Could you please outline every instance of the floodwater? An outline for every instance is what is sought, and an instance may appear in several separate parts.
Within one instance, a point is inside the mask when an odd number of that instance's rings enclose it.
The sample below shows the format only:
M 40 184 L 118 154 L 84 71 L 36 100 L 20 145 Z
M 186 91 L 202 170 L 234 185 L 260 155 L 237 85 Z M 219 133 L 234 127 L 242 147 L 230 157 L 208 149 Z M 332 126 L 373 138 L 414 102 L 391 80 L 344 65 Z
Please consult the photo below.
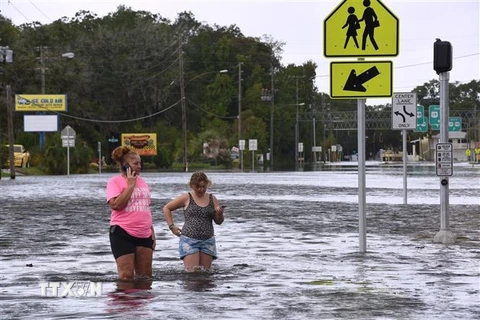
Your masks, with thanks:
M 215 226 L 219 256 L 211 272 L 187 274 L 177 256 L 178 239 L 168 231 L 161 209 L 167 201 L 188 189 L 189 173 L 142 173 L 152 190 L 154 219 L 157 237 L 157 248 L 154 254 L 154 280 L 150 283 L 138 283 L 132 288 L 117 288 L 115 263 L 108 242 L 109 210 L 105 202 L 105 185 L 111 173 L 63 176 L 18 176 L 14 181 L 4 177 L 0 182 L 0 306 L 2 319 L 332 319 L 480 319 L 480 166 L 456 166 L 449 185 L 450 230 L 458 237 L 453 245 L 433 243 L 433 237 L 440 229 L 440 185 L 433 166 L 409 166 L 408 171 L 408 205 L 403 204 L 403 168 L 380 165 L 366 168 L 367 253 L 359 253 L 358 224 L 358 177 L 355 167 L 331 167 L 326 171 L 278 172 L 208 172 L 213 184 L 210 190 L 226 206 L 224 225 Z M 48 282 L 75 283 L 77 296 L 56 297 L 49 288 L 43 297 L 40 284 Z M 102 284 L 101 294 L 89 295 L 77 290 L 80 283 Z M 174 214 L 177 225 L 182 223 L 181 211 Z M 66 291 L 60 287 L 59 296 Z

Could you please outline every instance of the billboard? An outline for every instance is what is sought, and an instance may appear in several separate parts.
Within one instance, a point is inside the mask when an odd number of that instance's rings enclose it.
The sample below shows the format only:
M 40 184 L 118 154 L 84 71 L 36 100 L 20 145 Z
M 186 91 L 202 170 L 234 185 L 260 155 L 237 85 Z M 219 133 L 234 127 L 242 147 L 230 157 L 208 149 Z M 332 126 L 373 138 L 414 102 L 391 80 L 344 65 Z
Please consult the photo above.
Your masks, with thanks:
M 131 146 L 136 149 L 140 156 L 153 156 L 157 155 L 157 137 L 156 133 L 121 133 L 121 142 L 122 146 Z
M 67 111 L 67 95 L 63 94 L 15 94 L 15 111 Z
M 58 115 L 24 115 L 24 132 L 54 132 L 58 131 Z

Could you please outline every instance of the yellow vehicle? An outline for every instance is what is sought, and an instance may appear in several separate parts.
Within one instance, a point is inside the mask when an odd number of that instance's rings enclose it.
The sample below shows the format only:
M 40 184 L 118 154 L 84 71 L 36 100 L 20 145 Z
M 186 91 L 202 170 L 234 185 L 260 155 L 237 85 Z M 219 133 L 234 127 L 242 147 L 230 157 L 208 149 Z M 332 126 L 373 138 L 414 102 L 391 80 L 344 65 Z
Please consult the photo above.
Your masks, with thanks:
M 26 150 L 23 145 L 17 144 L 16 143 L 13 147 L 14 151 L 14 163 L 15 167 L 20 167 L 24 168 L 26 167 L 30 167 L 30 161 L 31 159 L 29 151 Z M 5 167 L 9 167 L 10 166 L 9 159 L 9 145 L 5 145 L 4 148 L 4 153 L 3 157 L 5 160 Z

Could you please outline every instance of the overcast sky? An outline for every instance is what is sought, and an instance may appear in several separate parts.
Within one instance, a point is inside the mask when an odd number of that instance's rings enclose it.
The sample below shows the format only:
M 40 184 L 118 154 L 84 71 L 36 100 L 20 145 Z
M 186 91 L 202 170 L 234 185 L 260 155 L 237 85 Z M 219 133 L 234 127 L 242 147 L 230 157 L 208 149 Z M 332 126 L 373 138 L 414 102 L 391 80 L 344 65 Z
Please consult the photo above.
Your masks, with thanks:
M 330 85 L 329 64 L 339 58 L 326 58 L 323 54 L 323 21 L 342 1 L 252 1 L 212 0 L 208 1 L 120 0 L 0 0 L 0 9 L 2 14 L 13 21 L 15 25 L 36 21 L 47 24 L 63 16 L 71 18 L 79 10 L 88 10 L 100 16 L 116 11 L 117 6 L 123 4 L 135 10 L 143 10 L 158 14 L 174 21 L 180 11 L 191 11 L 198 21 L 211 25 L 216 24 L 222 26 L 237 25 L 245 36 L 260 37 L 267 34 L 275 40 L 285 42 L 282 64 L 286 65 L 290 63 L 299 64 L 312 60 L 318 64 L 316 84 L 320 91 L 329 93 Z M 450 82 L 458 81 L 462 83 L 480 79 L 480 33 L 480 0 L 435 1 L 431 0 L 418 1 L 408 0 L 384 0 L 383 4 L 395 14 L 400 22 L 400 49 L 397 57 L 380 58 L 393 61 L 393 92 L 409 92 L 415 87 L 438 77 L 433 68 L 433 43 L 436 38 L 451 42 L 453 47 L 453 69 L 450 73 Z M 378 104 L 387 102 L 391 99 L 368 99 L 368 104 Z M 379 58 L 366 58 L 375 60 Z

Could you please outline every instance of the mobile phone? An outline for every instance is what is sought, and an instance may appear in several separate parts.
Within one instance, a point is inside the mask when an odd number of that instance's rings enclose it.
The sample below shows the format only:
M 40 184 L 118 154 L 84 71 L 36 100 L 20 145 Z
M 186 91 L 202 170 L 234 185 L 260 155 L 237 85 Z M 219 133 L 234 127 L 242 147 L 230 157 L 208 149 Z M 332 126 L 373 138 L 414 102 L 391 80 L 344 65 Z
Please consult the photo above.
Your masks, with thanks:
M 130 168 L 129 164 L 128 163 L 124 165 L 123 165 L 121 169 L 122 169 L 122 171 L 126 173 L 128 168 Z

